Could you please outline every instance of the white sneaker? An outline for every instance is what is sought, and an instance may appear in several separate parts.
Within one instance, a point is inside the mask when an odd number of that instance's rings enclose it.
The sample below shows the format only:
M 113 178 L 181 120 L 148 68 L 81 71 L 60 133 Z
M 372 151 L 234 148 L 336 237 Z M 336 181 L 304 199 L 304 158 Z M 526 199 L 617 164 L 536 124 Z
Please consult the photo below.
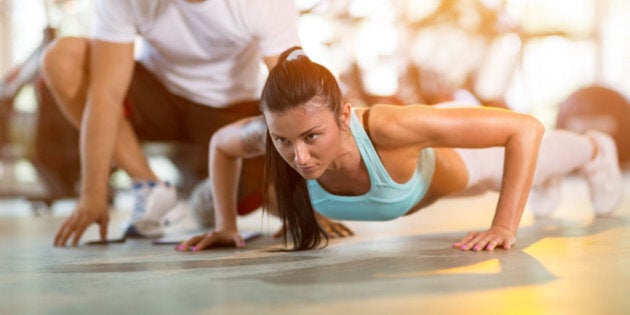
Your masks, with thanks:
M 177 192 L 174 186 L 167 182 L 145 181 L 147 182 L 139 182 L 135 183 L 133 188 L 134 192 L 135 202 L 131 220 L 125 233 L 126 236 L 147 237 L 159 237 L 163 235 L 163 229 L 160 223 L 163 216 L 177 204 Z
M 594 159 L 585 164 L 581 169 L 588 183 L 592 205 L 597 216 L 605 216 L 612 213 L 620 203 L 623 193 L 623 182 L 622 175 L 619 164 L 616 145 L 613 139 L 608 134 L 592 130 L 585 133 L 595 142 L 597 149 L 597 154 Z
M 561 188 L 561 177 L 552 177 L 542 184 L 531 189 L 528 201 L 528 206 L 535 217 L 539 219 L 548 218 L 558 206 L 560 202 L 562 193 Z
M 214 227 L 215 223 L 215 215 L 213 197 L 210 180 L 206 179 L 197 185 L 193 190 L 190 196 L 189 201 L 191 212 L 196 222 L 203 228 Z

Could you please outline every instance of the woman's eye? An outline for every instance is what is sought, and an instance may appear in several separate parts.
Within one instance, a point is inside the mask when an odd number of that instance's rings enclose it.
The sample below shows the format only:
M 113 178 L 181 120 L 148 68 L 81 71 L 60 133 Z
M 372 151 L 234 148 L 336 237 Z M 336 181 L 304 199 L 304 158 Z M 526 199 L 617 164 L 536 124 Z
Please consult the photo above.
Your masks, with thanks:
M 286 143 L 286 139 L 282 138 L 275 138 L 275 141 L 276 143 L 281 145 L 282 144 Z
M 315 140 L 318 136 L 318 134 L 307 134 L 305 138 L 307 142 L 308 141 L 311 142 Z

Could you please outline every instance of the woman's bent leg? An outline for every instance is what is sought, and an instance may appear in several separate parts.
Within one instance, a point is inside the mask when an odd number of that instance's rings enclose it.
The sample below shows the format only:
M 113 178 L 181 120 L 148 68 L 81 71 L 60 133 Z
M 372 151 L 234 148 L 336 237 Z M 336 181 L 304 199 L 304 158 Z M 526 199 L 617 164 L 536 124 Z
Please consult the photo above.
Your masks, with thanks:
M 593 143 L 585 136 L 577 134 L 572 132 L 560 130 L 553 130 L 547 132 L 543 138 L 540 148 L 536 171 L 529 198 L 528 205 L 534 216 L 541 218 L 548 217 L 557 207 L 560 202 L 561 196 L 561 181 L 563 177 L 578 169 L 587 163 L 593 155 L 594 149 Z
M 596 214 L 603 215 L 612 212 L 618 203 L 621 195 L 621 176 L 616 155 L 616 149 L 610 137 L 598 132 L 590 132 L 586 135 L 580 135 L 572 132 L 560 130 L 547 131 L 542 140 L 531 192 L 528 205 L 536 217 L 546 217 L 558 206 L 561 195 L 560 185 L 562 177 L 578 170 L 584 173 L 588 182 L 591 193 L 591 198 Z M 466 165 L 469 175 L 469 180 L 466 190 L 459 195 L 468 195 L 489 190 L 500 191 L 503 173 L 504 148 L 487 148 L 485 149 L 455 149 Z

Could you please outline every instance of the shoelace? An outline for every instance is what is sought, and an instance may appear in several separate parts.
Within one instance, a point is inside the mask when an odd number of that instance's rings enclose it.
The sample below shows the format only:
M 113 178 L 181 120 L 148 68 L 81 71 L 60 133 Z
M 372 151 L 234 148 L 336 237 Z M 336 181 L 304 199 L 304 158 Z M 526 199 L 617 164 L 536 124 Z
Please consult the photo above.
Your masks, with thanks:
M 152 189 L 157 183 L 153 181 L 146 182 L 139 182 L 133 185 L 134 193 L 134 198 L 135 200 L 132 215 L 132 220 L 135 221 L 141 219 L 145 211 L 146 201 Z

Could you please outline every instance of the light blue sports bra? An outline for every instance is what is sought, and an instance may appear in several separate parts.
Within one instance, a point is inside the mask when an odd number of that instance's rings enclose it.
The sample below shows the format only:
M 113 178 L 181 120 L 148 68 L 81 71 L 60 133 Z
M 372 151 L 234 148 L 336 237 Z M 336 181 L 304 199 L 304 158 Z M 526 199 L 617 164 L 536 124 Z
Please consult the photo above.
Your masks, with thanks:
M 337 220 L 380 221 L 392 220 L 405 214 L 425 196 L 432 179 L 435 167 L 435 159 L 433 149 L 429 148 L 423 149 L 419 155 L 417 168 L 413 176 L 408 182 L 401 184 L 396 182 L 390 177 L 378 156 L 370 139 L 355 114 L 353 109 L 351 117 L 350 127 L 365 165 L 368 171 L 371 185 L 370 189 L 366 194 L 355 196 L 345 196 L 328 193 L 316 180 L 306 180 L 312 205 L 316 211 L 329 218 Z

